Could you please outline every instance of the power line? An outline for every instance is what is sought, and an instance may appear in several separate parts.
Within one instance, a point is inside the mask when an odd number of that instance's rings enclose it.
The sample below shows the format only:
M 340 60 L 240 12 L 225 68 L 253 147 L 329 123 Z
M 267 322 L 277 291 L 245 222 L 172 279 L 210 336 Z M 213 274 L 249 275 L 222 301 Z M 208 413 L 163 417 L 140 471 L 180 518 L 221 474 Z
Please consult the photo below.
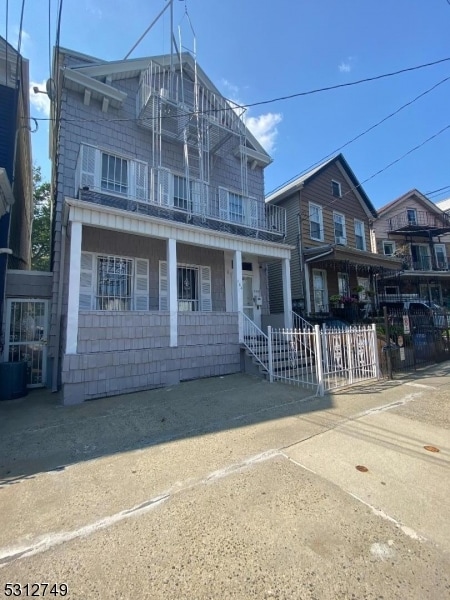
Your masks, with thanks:
M 298 97 L 301 97 L 332 90 L 353 86 L 394 76 L 404 73 L 426 68 L 449 61 L 450 57 L 431 62 L 372 77 L 336 85 L 319 88 L 307 91 L 256 102 L 238 105 L 231 100 L 224 98 L 227 103 L 231 103 L 235 106 L 229 106 L 219 109 L 212 109 L 199 112 L 186 112 L 183 116 L 194 116 L 200 114 L 216 114 L 229 111 L 234 111 L 236 106 L 240 108 L 249 108 L 257 106 L 265 105 Z M 116 122 L 137 121 L 140 119 L 132 118 L 120 118 L 112 119 L 105 117 L 106 118 L 84 119 L 75 118 L 73 119 L 65 119 L 66 121 L 89 122 Z M 45 121 L 53 120 L 50 118 L 37 118 L 38 120 Z M 160 117 L 154 118 L 147 118 L 146 121 L 155 120 Z M 59 45 L 59 23 L 58 25 L 58 33 L 57 37 Z M 169 116 L 163 116 L 160 118 L 172 118 Z M 62 0 L 59 6 L 62 7 Z M 60 13 L 59 15 L 59 21 L 60 23 Z
M 355 141 L 359 139 L 377 127 L 403 110 L 447 81 L 450 80 L 450 77 L 447 77 L 434 85 L 400 107 L 379 121 L 348 141 L 308 167 L 298 174 L 274 189 L 274 190 L 266 194 L 266 196 L 270 196 L 278 190 L 299 178 L 324 162 L 336 154 Z

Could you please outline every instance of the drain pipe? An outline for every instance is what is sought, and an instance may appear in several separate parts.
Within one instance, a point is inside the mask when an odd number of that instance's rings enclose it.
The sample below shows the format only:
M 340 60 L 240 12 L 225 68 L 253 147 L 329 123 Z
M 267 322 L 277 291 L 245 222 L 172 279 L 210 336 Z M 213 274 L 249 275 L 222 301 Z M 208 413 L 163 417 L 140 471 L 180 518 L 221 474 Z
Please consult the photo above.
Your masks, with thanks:
M 67 234 L 67 213 L 65 209 L 65 216 L 64 214 L 61 235 L 61 244 L 60 267 L 60 276 L 58 284 L 58 295 L 56 317 L 56 333 L 55 348 L 56 348 L 53 365 L 52 380 L 52 392 L 58 392 L 58 378 L 60 354 L 61 326 L 62 304 L 62 300 L 64 277 L 66 240 Z

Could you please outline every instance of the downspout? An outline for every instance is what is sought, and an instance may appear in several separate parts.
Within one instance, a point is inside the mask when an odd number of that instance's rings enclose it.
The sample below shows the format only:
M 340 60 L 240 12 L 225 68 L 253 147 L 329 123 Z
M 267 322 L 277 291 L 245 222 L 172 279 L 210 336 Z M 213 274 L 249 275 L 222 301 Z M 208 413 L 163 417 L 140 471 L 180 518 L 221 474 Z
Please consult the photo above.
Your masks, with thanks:
M 65 258 L 65 254 L 67 231 L 67 220 L 68 216 L 65 209 L 65 213 L 62 220 L 61 239 L 60 273 L 60 276 L 58 284 L 58 295 L 56 317 L 56 326 L 55 355 L 53 364 L 52 381 L 52 392 L 58 392 L 58 378 L 60 354 L 61 324 L 63 287 L 64 279 Z

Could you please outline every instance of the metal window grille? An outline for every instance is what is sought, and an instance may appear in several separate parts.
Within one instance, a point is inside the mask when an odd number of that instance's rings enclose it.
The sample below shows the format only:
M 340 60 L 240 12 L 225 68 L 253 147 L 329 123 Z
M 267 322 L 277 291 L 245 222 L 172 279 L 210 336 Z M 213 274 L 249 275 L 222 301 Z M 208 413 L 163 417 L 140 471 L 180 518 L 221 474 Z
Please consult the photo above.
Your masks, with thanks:
M 103 153 L 102 158 L 101 189 L 107 190 L 124 194 L 128 194 L 128 160 L 104 153 Z
M 174 207 L 184 210 L 188 211 L 192 210 L 192 204 L 191 200 L 192 194 L 188 194 L 188 183 L 186 178 L 180 176 L 174 175 L 173 180 L 174 190 L 173 197 L 173 201 Z
M 102 310 L 131 310 L 132 298 L 132 274 L 133 260 L 110 256 L 99 256 L 97 262 L 97 309 Z
M 199 271 L 198 267 L 178 267 L 177 272 L 178 304 L 178 310 L 187 312 L 199 311 L 200 298 L 199 293 Z
M 231 221 L 235 222 L 240 223 L 244 222 L 244 217 L 243 196 L 230 192 L 229 195 L 229 216 Z

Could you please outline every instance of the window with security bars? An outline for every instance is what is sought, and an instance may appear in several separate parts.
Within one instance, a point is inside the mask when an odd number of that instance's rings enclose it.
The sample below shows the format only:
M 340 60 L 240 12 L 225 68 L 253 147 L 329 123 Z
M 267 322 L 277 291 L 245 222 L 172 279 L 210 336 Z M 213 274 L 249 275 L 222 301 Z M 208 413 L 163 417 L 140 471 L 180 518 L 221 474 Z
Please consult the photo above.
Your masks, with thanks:
M 128 160 L 112 155 L 106 153 L 102 153 L 101 176 L 101 189 L 124 194 L 128 194 Z
M 178 311 L 187 311 L 191 312 L 200 310 L 199 282 L 199 271 L 198 267 L 190 267 L 178 266 L 177 271 L 177 284 L 178 306 Z
M 229 205 L 229 217 L 231 221 L 238 223 L 243 223 L 245 215 L 244 214 L 244 201 L 241 195 L 230 192 L 228 197 Z
M 189 189 L 188 182 L 185 177 L 174 175 L 173 180 L 173 203 L 174 207 L 187 211 L 192 211 L 192 184 Z
M 110 256 L 99 256 L 97 259 L 97 310 L 131 310 L 132 298 L 132 290 L 133 260 Z

